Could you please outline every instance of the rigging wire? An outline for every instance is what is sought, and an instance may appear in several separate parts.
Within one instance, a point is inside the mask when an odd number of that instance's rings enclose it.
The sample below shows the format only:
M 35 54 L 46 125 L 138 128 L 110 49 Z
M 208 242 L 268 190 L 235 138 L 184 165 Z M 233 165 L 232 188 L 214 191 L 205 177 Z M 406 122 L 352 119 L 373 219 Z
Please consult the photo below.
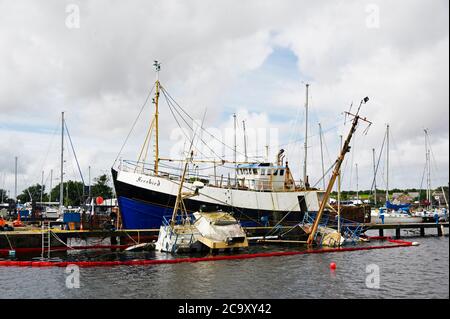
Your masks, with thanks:
M 177 124 L 187 139 L 188 141 L 190 138 L 183 128 L 173 111 L 175 111 L 191 131 L 194 131 L 193 127 L 186 120 L 174 106 L 170 101 L 166 92 L 166 90 L 161 87 L 161 91 L 166 99 L 166 101 L 173 116 Z M 223 160 L 204 140 L 200 138 L 200 141 L 216 156 L 222 160 Z M 198 153 L 199 153 L 206 158 L 207 156 L 197 148 L 196 149 Z M 204 131 L 206 131 L 201 127 L 200 129 Z
M 191 121 L 195 121 L 194 120 L 176 101 L 165 88 L 161 85 L 161 91 L 164 92 L 173 103 L 172 105 L 178 107 Z M 219 139 L 214 135 L 208 131 L 209 130 L 203 128 L 202 130 L 209 135 L 209 136 L 217 141 L 227 148 L 233 151 L 234 154 L 235 150 L 234 147 L 231 147 Z M 183 116 L 178 112 L 177 112 L 183 120 L 188 126 L 192 131 L 192 129 Z M 237 151 L 235 152 L 240 155 L 244 156 L 246 155 L 241 152 Z M 219 159 L 222 156 L 218 156 Z M 258 163 L 260 162 L 256 160 Z
M 130 130 L 118 153 L 116 157 L 112 166 L 114 166 L 116 163 L 123 150 L 137 123 L 144 109 L 144 108 L 148 101 L 155 87 L 155 85 L 153 85 L 146 98 Z
M 85 185 L 85 184 L 82 172 L 79 164 L 75 150 L 73 144 L 69 131 L 65 120 L 64 123 L 64 124 L 67 134 L 68 135 L 70 144 L 77 166 L 79 172 L 83 185 Z
M 376 178 L 378 171 L 379 166 L 381 159 L 381 158 L 386 141 L 386 135 L 385 133 L 382 144 L 378 158 L 375 170 L 374 176 L 372 181 L 371 190 L 370 188 L 371 192 L 372 192 L 376 183 Z

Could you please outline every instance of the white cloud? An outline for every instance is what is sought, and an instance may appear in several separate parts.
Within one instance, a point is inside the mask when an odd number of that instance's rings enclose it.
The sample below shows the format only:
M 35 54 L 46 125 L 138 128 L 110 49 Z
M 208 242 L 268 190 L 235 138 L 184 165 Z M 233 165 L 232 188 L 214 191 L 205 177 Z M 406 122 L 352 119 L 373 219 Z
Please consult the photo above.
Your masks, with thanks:
M 402 158 L 398 163 L 392 162 L 392 186 L 416 186 L 417 174 L 421 175 L 423 147 L 422 127 L 430 128 L 437 168 L 436 184 L 448 183 L 448 84 L 448 2 L 444 1 L 353 1 L 317 2 L 293 1 L 215 1 L 213 6 L 209 1 L 136 1 L 131 3 L 103 1 L 76 2 L 80 8 L 80 29 L 67 29 L 65 7 L 72 1 L 47 1 L 39 4 L 33 1 L 0 2 L 0 59 L 3 63 L 0 75 L 0 110 L 1 170 L 10 173 L 14 155 L 20 153 L 25 179 L 39 183 L 42 152 L 50 142 L 53 134 L 38 134 L 32 130 L 37 126 L 51 132 L 58 124 L 60 113 L 64 109 L 82 167 L 94 166 L 94 175 L 109 168 L 154 80 L 153 59 L 161 59 L 162 65 L 161 80 L 171 93 L 196 118 L 201 118 L 204 109 L 208 107 L 207 125 L 221 128 L 230 127 L 229 113 L 238 110 L 240 119 L 248 117 L 248 126 L 278 127 L 282 144 L 303 137 L 302 111 L 297 121 L 292 122 L 303 104 L 304 92 L 301 81 L 311 81 L 311 105 L 312 119 L 321 121 L 325 129 L 342 125 L 325 135 L 331 161 L 336 155 L 339 134 L 343 134 L 341 112 L 367 95 L 372 99 L 362 110 L 374 124 L 367 137 L 357 137 L 352 161 L 359 161 L 361 184 L 370 187 L 371 149 L 380 147 L 385 124 L 390 121 L 397 148 L 392 150 L 393 158 Z M 270 68 L 261 69 L 269 56 L 279 47 L 290 49 L 297 57 L 298 79 L 283 78 L 282 74 L 269 74 Z M 129 146 L 123 156 L 135 158 L 153 108 L 149 103 Z M 167 108 L 161 108 L 162 152 L 170 152 L 169 136 L 176 126 Z M 380 8 L 380 28 L 371 29 L 366 26 L 366 5 L 374 3 Z M 321 170 L 318 160 L 317 136 L 312 136 L 310 164 L 312 179 L 317 179 Z M 300 175 L 302 148 L 301 141 L 295 148 L 291 147 L 290 161 Z M 243 77 L 264 72 L 245 88 L 236 90 L 235 84 Z M 239 95 L 245 103 L 226 104 L 232 95 Z M 311 134 L 317 131 L 317 123 L 311 122 Z M 280 119 L 281 115 L 290 118 L 291 122 Z M 52 165 L 58 168 L 56 154 Z M 297 131 L 291 134 L 293 122 Z

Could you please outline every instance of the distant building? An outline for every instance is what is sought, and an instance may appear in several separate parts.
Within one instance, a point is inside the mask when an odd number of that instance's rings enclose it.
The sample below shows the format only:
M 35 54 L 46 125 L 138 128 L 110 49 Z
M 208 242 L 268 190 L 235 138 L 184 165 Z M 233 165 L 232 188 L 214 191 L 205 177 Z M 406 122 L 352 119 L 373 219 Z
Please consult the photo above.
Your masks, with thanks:
M 398 193 L 394 193 L 393 196 L 393 204 L 399 204 L 404 203 L 404 204 L 412 202 L 414 198 L 409 195 L 410 194 Z

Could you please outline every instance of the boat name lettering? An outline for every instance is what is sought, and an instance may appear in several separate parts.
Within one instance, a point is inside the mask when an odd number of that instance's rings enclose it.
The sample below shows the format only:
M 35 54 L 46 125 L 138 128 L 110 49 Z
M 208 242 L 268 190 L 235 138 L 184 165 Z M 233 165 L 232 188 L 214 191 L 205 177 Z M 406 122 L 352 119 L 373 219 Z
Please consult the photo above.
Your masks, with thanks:
M 160 186 L 160 182 L 161 181 L 157 180 L 156 181 L 151 178 L 144 178 L 140 176 L 139 178 L 138 176 L 137 182 L 142 183 L 148 184 L 151 185 L 160 187 L 158 186 Z

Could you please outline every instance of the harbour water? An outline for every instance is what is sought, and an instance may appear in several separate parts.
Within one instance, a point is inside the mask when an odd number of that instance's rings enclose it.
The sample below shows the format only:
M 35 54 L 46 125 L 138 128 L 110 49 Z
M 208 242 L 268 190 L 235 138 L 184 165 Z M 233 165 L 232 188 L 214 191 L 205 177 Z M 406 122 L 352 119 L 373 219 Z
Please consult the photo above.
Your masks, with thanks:
M 127 266 L 91 268 L 80 268 L 80 288 L 68 288 L 66 284 L 68 275 L 63 268 L 28 268 L 6 267 L 0 268 L 0 298 L 187 298 L 212 299 L 245 298 L 290 299 L 299 298 L 449 298 L 449 236 L 408 237 L 408 240 L 420 242 L 420 246 L 376 250 L 303 255 L 237 260 L 141 266 Z M 151 253 L 126 253 L 119 258 L 144 258 L 146 254 L 150 255 L 154 258 L 171 258 L 167 254 Z M 379 288 L 366 285 L 374 267 L 379 270 Z M 89 254 L 97 254 L 97 258 L 109 259 L 118 257 L 110 252 L 101 251 Z M 252 247 L 250 252 L 275 250 L 271 247 Z M 69 258 L 85 258 L 87 253 L 77 252 Z M 337 269 L 333 272 L 329 267 L 331 262 L 337 263 Z

